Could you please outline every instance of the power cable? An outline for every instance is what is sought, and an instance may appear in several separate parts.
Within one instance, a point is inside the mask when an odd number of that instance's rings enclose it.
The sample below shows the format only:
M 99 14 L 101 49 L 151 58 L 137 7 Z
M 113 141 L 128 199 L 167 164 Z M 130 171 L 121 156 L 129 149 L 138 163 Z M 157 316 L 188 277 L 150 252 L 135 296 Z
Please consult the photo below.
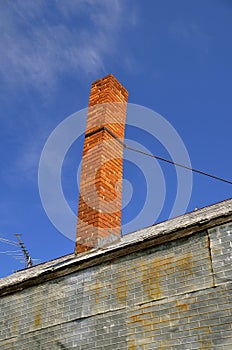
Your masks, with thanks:
M 124 143 L 123 144 L 124 148 L 125 148 L 134 152 L 136 152 L 159 160 L 165 162 L 191 171 L 208 177 L 224 182 L 232 185 L 232 181 L 216 176 L 212 174 L 207 173 L 200 170 L 189 167 L 182 164 L 178 163 L 172 161 L 159 156 L 148 153 L 131 147 Z
M 118 138 L 110 129 L 104 126 L 86 134 L 85 137 L 87 137 L 98 132 L 103 130 L 107 131 L 110 135 L 120 143 L 124 148 L 143 155 L 148 156 L 167 163 L 180 167 L 193 172 L 196 173 L 206 176 L 225 183 L 230 184 L 232 185 L 232 181 L 219 177 L 209 173 L 204 172 L 200 170 L 193 168 L 187 166 L 179 163 L 174 162 L 165 158 L 149 153 L 134 148 L 129 146 Z

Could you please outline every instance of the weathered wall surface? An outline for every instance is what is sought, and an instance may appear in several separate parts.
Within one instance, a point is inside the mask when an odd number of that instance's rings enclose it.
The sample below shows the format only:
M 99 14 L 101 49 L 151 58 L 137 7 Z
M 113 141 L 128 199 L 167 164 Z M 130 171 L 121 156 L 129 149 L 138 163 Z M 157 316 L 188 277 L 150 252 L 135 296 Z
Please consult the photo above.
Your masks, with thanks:
M 71 274 L 0 298 L 0 350 L 86 349 L 84 350 L 101 349 L 113 350 L 120 349 L 138 350 L 159 349 L 173 350 L 196 349 L 232 350 L 232 313 L 231 302 L 232 278 L 231 270 L 232 250 L 231 245 L 232 223 L 198 233 L 186 238 L 167 243 Z

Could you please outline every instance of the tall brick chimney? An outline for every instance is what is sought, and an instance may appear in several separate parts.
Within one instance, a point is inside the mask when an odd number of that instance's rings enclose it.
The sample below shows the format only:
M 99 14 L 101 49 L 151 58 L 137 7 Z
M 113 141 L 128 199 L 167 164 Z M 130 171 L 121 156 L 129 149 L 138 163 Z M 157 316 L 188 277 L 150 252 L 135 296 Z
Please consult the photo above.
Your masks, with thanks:
M 122 190 L 122 165 L 123 147 L 118 140 L 123 141 L 126 115 L 126 105 L 128 98 L 128 92 L 118 81 L 112 74 L 94 82 L 91 89 L 89 102 L 86 131 L 83 151 L 78 212 L 77 234 L 76 241 L 76 253 L 84 252 L 93 248 L 97 248 L 108 244 L 120 238 L 121 232 L 121 212 Z

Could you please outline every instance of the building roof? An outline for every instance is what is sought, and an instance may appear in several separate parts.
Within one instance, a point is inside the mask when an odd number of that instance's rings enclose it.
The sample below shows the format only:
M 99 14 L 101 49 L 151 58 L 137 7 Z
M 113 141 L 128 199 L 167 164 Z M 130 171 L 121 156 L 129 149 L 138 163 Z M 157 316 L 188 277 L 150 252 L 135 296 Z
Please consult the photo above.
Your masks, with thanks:
M 232 220 L 232 199 L 229 199 L 180 216 L 131 233 L 123 236 L 116 242 L 104 247 L 76 255 L 74 253 L 34 266 L 30 268 L 18 271 L 11 275 L 0 279 L 0 296 L 18 291 L 34 285 L 78 271 L 82 270 L 88 267 L 92 266 L 148 248 L 152 246 L 182 238 L 218 225 L 221 225 Z

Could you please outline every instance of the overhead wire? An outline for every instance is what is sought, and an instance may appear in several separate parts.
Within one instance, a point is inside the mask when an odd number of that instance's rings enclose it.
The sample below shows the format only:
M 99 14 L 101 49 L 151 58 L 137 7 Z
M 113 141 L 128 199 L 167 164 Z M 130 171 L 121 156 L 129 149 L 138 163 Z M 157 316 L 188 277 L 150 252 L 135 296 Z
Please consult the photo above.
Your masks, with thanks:
M 109 128 L 105 126 L 101 126 L 101 127 L 94 130 L 90 132 L 85 134 L 85 138 L 104 130 L 105 131 L 113 137 L 117 142 L 121 144 L 124 148 L 143 155 L 148 156 L 167 163 L 180 167 L 193 172 L 196 173 L 206 176 L 225 183 L 230 184 L 232 185 L 232 181 L 223 178 L 194 168 L 175 162 L 159 156 L 149 153 L 140 150 L 129 146 L 114 134 Z
M 196 173 L 212 178 L 216 180 L 224 182 L 232 185 L 232 181 L 228 180 L 218 176 L 193 168 L 187 166 L 173 161 L 167 159 L 159 156 L 136 149 L 127 145 L 128 144 L 123 143 L 124 148 L 140 154 L 154 158 L 167 163 L 180 167 L 193 172 Z

